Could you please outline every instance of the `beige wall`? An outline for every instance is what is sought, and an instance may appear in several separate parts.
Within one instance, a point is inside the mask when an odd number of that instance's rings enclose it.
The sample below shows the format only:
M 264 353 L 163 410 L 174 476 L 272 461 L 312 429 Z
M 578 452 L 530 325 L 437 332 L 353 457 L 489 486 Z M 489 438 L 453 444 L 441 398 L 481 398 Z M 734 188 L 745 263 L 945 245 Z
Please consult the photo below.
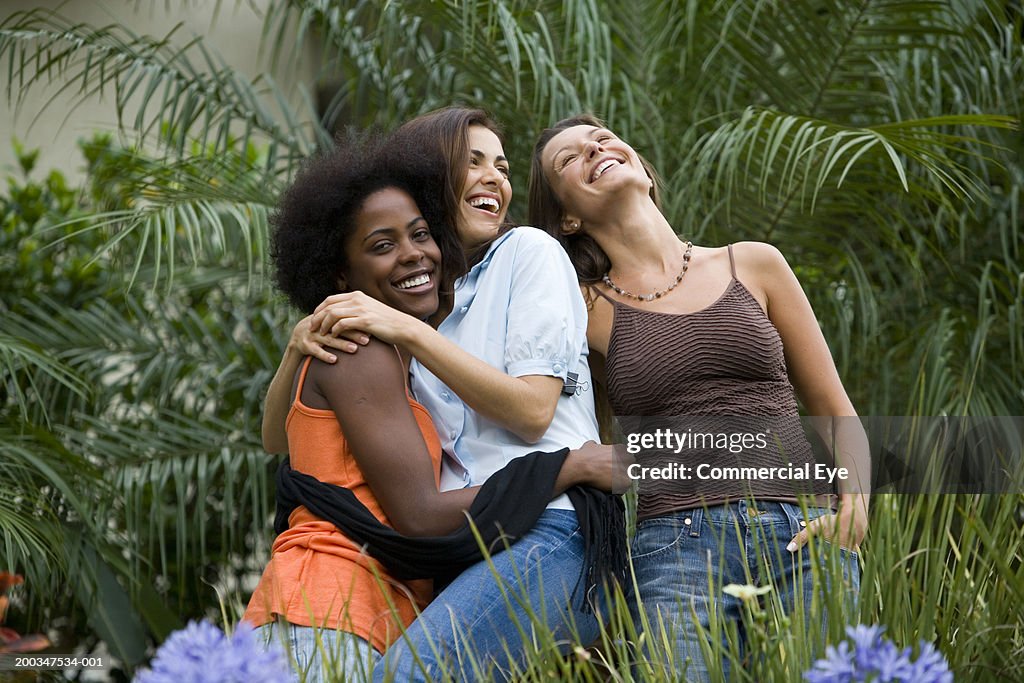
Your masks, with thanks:
M 71 20 L 97 26 L 121 24 L 137 33 L 163 37 L 177 24 L 183 24 L 175 33 L 174 42 L 179 45 L 200 34 L 206 38 L 206 45 L 249 78 L 254 78 L 267 68 L 269 59 L 258 54 L 263 20 L 257 10 L 268 6 L 272 0 L 222 0 L 218 15 L 214 18 L 215 0 L 69 0 L 60 11 Z M 92 97 L 68 114 L 75 97 L 64 95 L 44 108 L 44 103 L 58 90 L 59 84 L 31 89 L 18 111 L 0 95 L 0 177 L 15 169 L 10 140 L 15 136 L 30 148 L 41 148 L 40 158 L 33 176 L 38 177 L 53 168 L 61 169 L 73 182 L 81 177 L 84 162 L 75 145 L 76 140 L 96 130 L 115 130 L 116 118 L 111 94 L 105 101 Z M 271 74 L 280 88 L 292 88 L 289 97 L 297 108 L 300 100 L 297 86 L 304 83 L 311 91 L 316 61 L 314 45 L 303 45 L 299 70 Z M 40 7 L 56 9 L 60 0 L 1 0 L 0 17 L 5 19 L 16 11 Z M 0 66 L 0 92 L 6 91 L 7 63 L 5 59 Z

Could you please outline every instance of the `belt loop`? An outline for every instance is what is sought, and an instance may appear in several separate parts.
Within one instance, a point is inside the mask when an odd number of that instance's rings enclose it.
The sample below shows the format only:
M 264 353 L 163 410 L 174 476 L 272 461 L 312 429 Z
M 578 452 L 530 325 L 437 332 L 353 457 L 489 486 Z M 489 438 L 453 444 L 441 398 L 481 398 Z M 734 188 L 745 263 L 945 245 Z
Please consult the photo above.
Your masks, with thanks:
M 780 502 L 779 505 L 785 515 L 788 519 L 792 534 L 795 535 L 801 531 L 806 525 L 803 512 L 800 505 L 787 502 Z
M 684 524 L 688 519 L 689 535 L 691 537 L 699 537 L 703 518 L 704 510 L 701 508 L 695 508 L 685 512 Z

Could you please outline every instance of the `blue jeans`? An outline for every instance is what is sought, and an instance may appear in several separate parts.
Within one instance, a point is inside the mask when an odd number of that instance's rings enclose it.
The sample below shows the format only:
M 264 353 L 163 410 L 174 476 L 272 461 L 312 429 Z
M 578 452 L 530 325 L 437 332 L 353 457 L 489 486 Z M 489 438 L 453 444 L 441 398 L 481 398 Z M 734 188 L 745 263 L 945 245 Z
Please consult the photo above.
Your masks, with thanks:
M 764 501 L 741 501 L 723 505 L 681 511 L 639 522 L 633 544 L 632 558 L 637 594 L 631 605 L 638 631 L 646 619 L 645 652 L 656 678 L 679 678 L 684 671 L 686 681 L 710 681 L 715 667 L 706 662 L 700 641 L 716 638 L 727 651 L 730 625 L 737 629 L 741 657 L 743 648 L 742 599 L 721 592 L 725 584 L 771 585 L 775 596 L 787 616 L 798 606 L 804 611 L 793 623 L 803 623 L 805 629 L 820 630 L 823 640 L 828 630 L 827 616 L 819 609 L 813 627 L 808 617 L 812 605 L 821 605 L 824 594 L 836 587 L 815 585 L 811 565 L 814 560 L 826 568 L 825 576 L 840 576 L 848 613 L 852 615 L 859 589 L 859 567 L 856 553 L 817 541 L 813 554 L 807 545 L 795 554 L 786 550 L 787 543 L 813 518 L 833 512 L 827 508 L 808 507 L 806 516 L 799 505 Z M 729 680 L 730 660 L 722 659 L 722 680 Z
M 584 547 L 574 510 L 546 510 L 531 531 L 510 547 L 469 568 L 447 586 L 388 650 L 374 672 L 374 681 L 432 681 L 450 677 L 458 681 L 508 677 L 512 665 L 521 666 L 535 630 L 545 629 L 564 653 L 577 644 L 588 644 L 600 634 L 596 615 L 582 611 L 585 598 L 581 581 Z
M 271 622 L 256 629 L 266 645 L 277 642 L 285 648 L 294 667 L 305 674 L 304 683 L 324 683 L 335 680 L 341 680 L 357 683 L 369 681 L 372 670 L 382 656 L 364 639 L 352 633 L 337 630 L 327 627 L 318 629 L 281 622 Z M 297 674 L 292 680 L 299 681 Z

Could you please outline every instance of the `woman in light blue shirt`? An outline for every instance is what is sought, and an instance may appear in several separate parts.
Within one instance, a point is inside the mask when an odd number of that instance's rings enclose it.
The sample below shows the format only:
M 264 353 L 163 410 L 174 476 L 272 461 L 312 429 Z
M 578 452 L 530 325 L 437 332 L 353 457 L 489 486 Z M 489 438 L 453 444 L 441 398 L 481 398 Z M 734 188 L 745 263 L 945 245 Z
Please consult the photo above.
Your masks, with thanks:
M 579 291 L 565 267 L 565 255 L 552 248 L 558 244 L 537 229 L 517 226 L 494 239 L 482 260 L 471 268 L 456 288 L 453 310 L 437 329 L 443 339 L 512 377 L 536 376 L 559 379 L 557 403 L 549 424 L 536 440 L 519 437 L 499 422 L 471 409 L 437 376 L 416 359 L 412 364 L 413 393 L 424 401 L 438 425 L 447 461 L 442 471 L 441 488 L 448 489 L 480 484 L 513 458 L 534 450 L 555 450 L 567 446 L 574 448 L 598 435 L 591 392 L 570 395 L 560 393 L 568 372 L 578 373 L 578 381 L 589 387 L 590 376 L 585 338 L 586 320 L 582 299 L 558 293 Z M 417 344 L 413 334 L 432 331 L 413 331 L 405 336 L 413 352 L 429 352 L 429 338 Z M 551 503 L 550 508 L 572 509 L 564 496 Z
M 459 215 L 456 228 L 467 257 L 467 272 L 456 284 L 449 314 L 437 328 L 399 313 L 358 292 L 329 297 L 310 320 L 299 324 L 277 376 L 291 377 L 289 356 L 310 353 L 329 360 L 330 352 L 317 347 L 329 336 L 363 331 L 407 349 L 416 359 L 411 370 L 414 395 L 432 413 L 445 453 L 441 477 L 441 490 L 479 485 L 510 460 L 533 451 L 577 447 L 598 437 L 587 355 L 585 307 L 570 260 L 555 240 L 533 227 L 509 228 L 504 222 L 511 196 L 507 161 L 493 123 L 482 111 L 453 107 L 419 117 L 398 130 L 397 143 L 439 155 L 447 167 L 446 200 L 449 215 Z M 554 499 L 531 532 L 508 549 L 466 571 L 435 598 L 400 641 L 389 650 L 375 675 L 402 680 L 431 680 L 448 674 L 458 679 L 475 678 L 481 670 L 496 676 L 509 669 L 509 655 L 519 662 L 532 639 L 531 624 L 540 622 L 556 643 L 586 644 L 598 636 L 598 623 L 581 590 L 584 550 L 576 514 L 565 496 Z M 264 438 L 269 451 L 283 419 L 275 415 L 271 388 L 264 420 Z M 330 345 L 344 347 L 349 342 L 333 341 Z

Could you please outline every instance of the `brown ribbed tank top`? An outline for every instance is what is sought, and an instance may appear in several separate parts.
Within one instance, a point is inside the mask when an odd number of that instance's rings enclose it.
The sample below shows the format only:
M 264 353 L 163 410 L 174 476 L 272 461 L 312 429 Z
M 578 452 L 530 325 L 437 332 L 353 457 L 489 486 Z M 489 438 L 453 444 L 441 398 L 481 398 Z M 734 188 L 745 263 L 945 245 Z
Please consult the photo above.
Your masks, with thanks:
M 728 247 L 732 279 L 720 297 L 706 308 L 690 313 L 678 314 L 643 310 L 617 301 L 597 291 L 614 306 L 614 314 L 606 361 L 609 402 L 621 424 L 640 425 L 640 431 L 650 431 L 659 424 L 683 432 L 687 430 L 716 434 L 756 431 L 767 426 L 769 447 L 733 451 L 683 449 L 677 454 L 644 454 L 655 467 L 672 462 L 693 468 L 702 463 L 712 466 L 774 467 L 814 463 L 813 453 L 801 426 L 794 391 L 788 377 L 780 335 L 755 298 L 736 277 L 732 246 Z M 637 518 L 644 519 L 694 507 L 719 504 L 752 496 L 759 499 L 798 502 L 797 492 L 793 481 L 757 479 L 756 489 L 741 481 L 711 478 L 698 480 L 692 468 L 691 479 L 682 484 L 679 480 L 640 481 Z M 818 484 L 813 493 L 828 494 Z

